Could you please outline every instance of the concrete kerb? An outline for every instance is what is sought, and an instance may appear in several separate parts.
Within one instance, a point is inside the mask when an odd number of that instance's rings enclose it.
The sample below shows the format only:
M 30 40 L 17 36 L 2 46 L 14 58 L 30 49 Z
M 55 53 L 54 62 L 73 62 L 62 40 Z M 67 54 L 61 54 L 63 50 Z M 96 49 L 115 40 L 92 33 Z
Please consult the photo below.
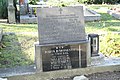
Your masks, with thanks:
M 69 77 L 77 75 L 85 75 L 99 72 L 112 71 L 120 71 L 120 65 L 113 65 L 109 66 L 102 66 L 90 67 L 84 68 L 74 69 L 60 70 L 56 71 L 44 72 L 40 72 L 33 74 L 26 75 L 22 76 L 23 75 L 18 76 L 14 76 L 8 77 L 8 80 L 49 80 L 53 78 L 55 79 L 58 78 Z

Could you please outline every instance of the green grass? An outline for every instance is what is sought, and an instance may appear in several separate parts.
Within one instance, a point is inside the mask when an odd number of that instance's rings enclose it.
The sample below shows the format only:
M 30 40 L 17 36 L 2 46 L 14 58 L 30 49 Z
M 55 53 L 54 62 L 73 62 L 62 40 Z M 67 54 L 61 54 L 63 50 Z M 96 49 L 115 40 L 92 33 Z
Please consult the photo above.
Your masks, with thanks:
M 107 14 L 106 10 L 103 9 L 109 9 L 113 7 L 118 7 L 115 5 L 91 5 L 93 6 L 89 5 L 88 6 L 89 8 L 96 11 L 100 14 L 101 14 L 101 20 L 99 21 L 90 22 L 86 22 L 85 26 L 87 34 L 88 33 L 95 33 L 100 34 L 98 33 L 102 34 L 107 33 L 110 35 L 104 35 L 100 36 L 100 52 L 104 54 L 104 55 L 110 57 L 108 56 L 120 57 L 120 50 L 118 46 L 120 46 L 118 43 L 120 42 L 120 40 L 117 38 L 120 38 L 120 37 L 119 35 L 115 36 L 115 34 L 110 34 L 113 32 L 120 32 L 120 20 L 118 20 L 110 15 L 108 14 Z M 115 40 L 117 41 L 114 41 Z
M 0 24 L 0 27 L 4 29 L 4 32 L 36 32 L 37 30 L 37 24 Z
M 38 30 L 37 24 L 0 24 L 0 27 L 3 28 L 5 34 L 4 34 L 2 42 L 6 47 L 1 49 L 0 50 L 0 68 L 5 67 L 21 66 L 25 65 L 29 65 L 34 63 L 34 55 L 35 57 L 34 48 L 34 42 L 38 41 L 38 37 L 37 30 L 38 32 L 37 28 Z M 100 33 L 107 32 L 120 32 L 120 20 L 118 20 L 108 14 L 103 11 L 100 10 L 100 7 L 110 8 L 111 7 L 115 5 L 109 5 L 111 6 L 105 5 L 101 6 L 102 5 L 88 5 L 88 7 L 96 11 L 101 14 L 101 19 L 100 21 L 86 22 L 85 24 L 85 28 L 87 33 L 98 33 L 102 32 Z M 35 33 L 36 31 L 36 35 Z
M 1 54 L 0 55 L 0 68 L 7 67 L 20 66 L 29 65 L 34 63 L 34 41 L 35 43 L 38 39 L 37 35 L 38 36 L 36 33 L 37 33 L 37 24 L 0 24 L 1 27 L 3 28 L 4 34 L 2 41 L 2 43 L 7 47 L 0 49 Z
M 118 20 L 110 15 L 106 13 L 106 10 L 102 10 L 100 9 L 101 7 L 104 8 L 108 9 L 115 6 L 116 5 L 92 5 L 94 6 L 88 5 L 89 8 L 96 11 L 100 14 L 101 14 L 101 20 L 100 21 L 88 22 L 85 23 L 86 32 L 88 33 L 92 33 L 105 32 L 119 32 L 120 30 L 120 20 Z

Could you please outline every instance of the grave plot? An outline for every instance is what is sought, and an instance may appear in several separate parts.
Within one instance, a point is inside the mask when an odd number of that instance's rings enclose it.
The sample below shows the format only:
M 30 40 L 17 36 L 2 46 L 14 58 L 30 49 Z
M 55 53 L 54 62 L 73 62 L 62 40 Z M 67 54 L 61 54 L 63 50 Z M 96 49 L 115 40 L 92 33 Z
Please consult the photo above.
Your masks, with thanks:
M 84 15 L 85 21 L 99 21 L 101 19 L 101 15 L 96 12 L 85 7 L 84 10 Z
M 117 8 L 112 8 L 106 12 L 108 13 L 117 19 L 120 19 L 120 7 L 115 7 Z

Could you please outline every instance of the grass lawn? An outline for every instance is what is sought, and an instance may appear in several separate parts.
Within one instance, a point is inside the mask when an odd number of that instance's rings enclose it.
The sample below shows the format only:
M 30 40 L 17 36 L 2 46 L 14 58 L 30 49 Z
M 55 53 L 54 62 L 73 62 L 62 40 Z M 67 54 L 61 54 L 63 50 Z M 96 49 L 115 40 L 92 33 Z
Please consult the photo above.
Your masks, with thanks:
M 0 68 L 2 67 L 6 67 L 21 66 L 33 64 L 34 60 L 34 43 L 39 40 L 36 39 L 38 39 L 37 28 L 37 24 L 0 24 L 0 27 L 2 27 L 4 31 L 4 34 L 2 42 L 6 47 L 2 49 L 0 49 L 1 54 L 0 55 Z
M 0 50 L 0 68 L 7 67 L 20 66 L 29 65 L 34 63 L 34 42 L 38 41 L 37 24 L 0 24 L 0 27 L 2 27 L 4 31 L 4 34 L 2 42 L 6 47 L 1 49 Z M 120 30 L 120 20 L 118 20 L 114 18 L 108 14 L 103 11 L 100 10 L 101 7 L 109 8 L 115 5 L 109 5 L 111 6 L 105 5 L 88 5 L 88 7 L 100 13 L 101 15 L 102 16 L 100 21 L 86 22 L 85 24 L 85 28 L 87 33 L 98 33 L 102 32 L 100 33 L 107 32 L 119 32 Z
M 103 9 L 109 9 L 115 6 L 116 5 L 89 5 L 86 7 L 90 7 L 89 8 L 96 11 L 101 14 L 101 20 L 100 21 L 88 22 L 85 24 L 87 34 L 88 33 L 92 33 L 95 32 L 93 33 L 97 32 L 95 33 L 104 32 L 119 32 L 120 30 L 120 20 L 118 20 L 106 13 L 106 10 Z

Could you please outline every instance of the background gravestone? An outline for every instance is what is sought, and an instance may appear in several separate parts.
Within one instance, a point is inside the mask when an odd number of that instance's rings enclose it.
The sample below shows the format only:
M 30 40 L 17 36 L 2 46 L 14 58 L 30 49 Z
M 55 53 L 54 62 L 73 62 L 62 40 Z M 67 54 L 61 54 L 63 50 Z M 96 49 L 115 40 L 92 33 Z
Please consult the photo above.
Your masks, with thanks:
M 15 7 L 13 5 L 13 0 L 8 0 L 8 19 L 9 23 L 16 23 L 15 14 Z
M 83 11 L 83 7 L 81 6 L 70 6 L 68 7 L 61 7 L 43 8 L 38 8 L 37 12 L 38 20 L 38 26 L 39 44 L 36 44 L 36 65 L 38 70 L 43 71 L 48 71 L 64 69 L 70 69 L 82 67 L 86 67 L 87 65 L 87 54 L 88 42 L 85 35 L 84 20 Z

